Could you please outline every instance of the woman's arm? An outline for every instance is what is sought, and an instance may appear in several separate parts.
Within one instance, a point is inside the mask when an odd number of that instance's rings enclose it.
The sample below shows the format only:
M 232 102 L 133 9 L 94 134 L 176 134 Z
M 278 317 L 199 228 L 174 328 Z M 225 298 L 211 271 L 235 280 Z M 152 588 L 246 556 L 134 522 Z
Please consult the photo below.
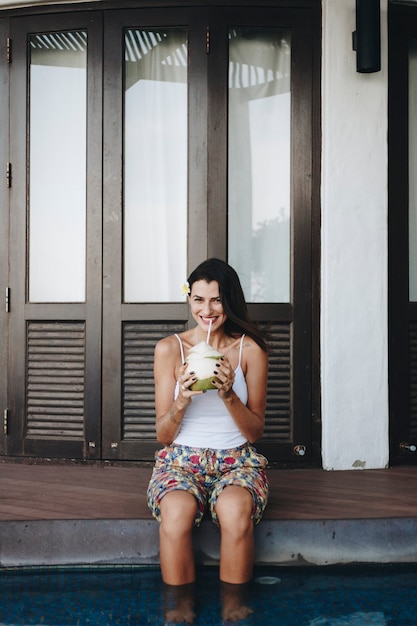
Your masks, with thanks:
M 203 392 L 193 392 L 180 386 L 177 398 L 174 401 L 174 393 L 176 382 L 176 366 L 178 365 L 179 347 L 176 337 L 168 337 L 159 341 L 155 348 L 154 361 L 155 398 L 156 420 L 156 430 L 157 440 L 164 445 L 168 445 L 174 440 L 180 429 L 186 408 L 191 402 L 191 397 Z M 178 378 L 182 376 L 184 385 L 189 385 L 196 379 L 190 376 L 184 378 L 186 366 L 181 365 L 178 374 Z
M 242 368 L 244 372 L 248 391 L 248 400 L 246 405 L 241 401 L 232 388 L 234 373 L 229 361 L 226 357 L 221 362 L 217 377 L 220 382 L 215 385 L 219 389 L 218 393 L 242 434 L 252 443 L 262 437 L 264 427 L 266 404 L 268 367 L 268 355 L 251 338 L 245 337 L 244 342 L 244 348 L 242 352 Z

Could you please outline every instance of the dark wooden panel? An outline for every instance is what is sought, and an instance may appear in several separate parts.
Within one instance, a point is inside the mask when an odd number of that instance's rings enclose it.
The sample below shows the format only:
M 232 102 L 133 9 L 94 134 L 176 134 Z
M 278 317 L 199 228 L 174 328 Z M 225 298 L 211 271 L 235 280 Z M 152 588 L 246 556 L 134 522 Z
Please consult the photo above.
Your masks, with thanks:
M 28 436 L 82 438 L 84 434 L 85 359 L 85 324 L 81 322 L 27 322 L 27 375 L 26 396 L 27 416 L 26 431 Z
M 275 324 L 268 329 L 268 334 L 270 351 L 269 356 L 269 364 L 266 419 L 263 440 L 270 440 L 289 441 L 292 429 L 291 424 L 292 415 L 291 398 L 291 327 L 289 323 Z
M 184 324 L 179 328 L 178 323 L 138 322 L 124 322 L 122 332 L 123 349 L 122 360 L 122 437 L 124 441 L 135 439 L 156 442 L 155 431 L 154 384 L 153 373 L 154 348 L 157 342 L 164 337 L 185 330 Z M 151 450 L 151 459 L 154 454 Z
M 389 148 L 388 191 L 388 206 L 389 316 L 389 405 L 390 463 L 417 463 L 417 456 L 401 446 L 402 442 L 416 443 L 417 429 L 417 305 L 409 301 L 409 180 L 409 130 L 408 126 L 409 114 L 408 74 L 409 62 L 409 40 L 417 38 L 417 14 L 416 7 L 399 5 L 389 2 L 389 56 L 388 61 L 389 81 L 388 104 L 388 144 Z
M 417 322 L 410 323 L 409 340 L 409 377 L 410 389 L 409 393 L 410 409 L 410 441 L 417 442 Z
M 8 273 L 9 265 L 9 235 L 10 231 L 9 224 L 9 189 L 3 183 L 0 187 L 0 220 L 1 224 L 0 241 L 0 293 L 5 295 L 5 290 L 9 285 Z M 3 61 L 0 65 L 0 162 L 5 164 L 9 159 L 10 152 L 9 139 L 9 67 Z M 7 365 L 8 315 L 3 304 L 0 308 L 0 344 L 2 348 L 0 352 L 0 388 L 0 406 L 6 408 L 8 395 Z M 9 31 L 9 21 L 5 19 L 0 19 L 0 59 L 6 59 L 6 44 Z M 0 434 L 0 454 L 5 454 L 7 449 L 7 438 L 2 428 Z

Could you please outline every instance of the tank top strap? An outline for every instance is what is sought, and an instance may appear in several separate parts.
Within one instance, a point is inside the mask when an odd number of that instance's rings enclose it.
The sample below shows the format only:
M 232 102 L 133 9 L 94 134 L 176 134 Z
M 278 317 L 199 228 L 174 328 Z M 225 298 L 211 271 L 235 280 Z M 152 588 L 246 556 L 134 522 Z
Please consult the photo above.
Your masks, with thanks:
M 178 334 L 175 334 L 176 339 L 177 338 L 180 345 L 181 356 L 182 360 L 181 363 L 183 364 L 185 361 L 184 351 L 182 342 Z
M 240 341 L 239 357 L 238 366 L 239 368 L 241 365 L 241 361 L 243 346 L 243 341 L 245 337 L 245 334 L 243 334 Z
M 175 334 L 175 336 L 179 342 L 181 354 L 182 362 L 183 363 L 185 362 L 185 358 L 183 345 L 181 340 L 178 334 Z M 245 336 L 245 334 L 243 334 L 240 341 L 239 356 L 238 367 L 241 366 L 241 360 L 243 347 L 243 343 Z

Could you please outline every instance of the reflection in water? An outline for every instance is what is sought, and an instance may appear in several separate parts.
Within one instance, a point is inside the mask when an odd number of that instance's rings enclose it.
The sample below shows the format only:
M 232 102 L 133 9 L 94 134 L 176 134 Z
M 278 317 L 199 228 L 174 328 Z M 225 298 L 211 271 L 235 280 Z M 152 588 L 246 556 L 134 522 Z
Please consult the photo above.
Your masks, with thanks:
M 223 621 L 232 622 L 237 622 L 245 619 L 255 611 L 247 605 L 250 603 L 250 595 L 251 585 L 247 584 L 232 584 L 221 582 L 221 588 L 222 615 Z
M 376 612 L 366 612 L 358 611 L 353 613 L 335 618 L 321 617 L 316 618 L 309 622 L 309 626 L 387 626 L 388 622 L 387 622 L 383 613 L 378 611 Z
M 275 577 L 260 577 L 255 579 L 255 586 L 251 583 L 239 585 L 220 582 L 218 587 L 220 604 L 218 611 L 220 623 L 236 624 L 248 619 L 247 623 L 253 625 L 257 624 L 261 613 L 256 614 L 252 606 L 260 603 L 256 596 L 256 590 L 260 591 L 259 585 L 275 585 L 282 581 Z M 164 593 L 164 618 L 168 624 L 192 624 L 199 623 L 206 613 L 201 605 L 197 615 L 196 606 L 207 600 L 200 585 L 191 584 L 174 586 L 163 583 Z M 388 626 L 388 621 L 382 611 L 356 611 L 336 616 L 322 615 L 305 622 L 305 626 Z M 281 621 L 275 613 L 276 625 L 290 626 L 286 620 Z M 300 624 L 301 615 L 296 618 L 294 613 L 294 624 Z M 270 623 L 264 614 L 265 624 Z M 276 594 L 269 592 L 272 596 Z
M 168 624 L 192 624 L 196 626 L 210 624 L 229 624 L 255 626 L 344 626 L 387 626 L 393 622 L 382 610 L 357 610 L 355 597 L 349 583 L 346 588 L 342 577 L 306 575 L 286 572 L 283 579 L 276 576 L 264 575 L 255 577 L 253 581 L 242 585 L 225 583 L 216 579 L 216 568 L 209 568 L 198 577 L 197 583 L 176 586 L 168 585 L 160 581 L 163 587 L 163 614 L 164 626 Z M 382 582 L 377 578 L 373 580 L 362 580 L 358 577 L 350 579 L 351 583 L 358 586 L 357 592 L 361 595 L 365 590 L 365 595 Z M 337 592 L 341 597 L 335 598 L 335 585 L 341 585 Z
M 195 597 L 195 587 L 194 583 L 176 586 L 174 585 L 169 585 L 164 583 L 164 614 L 167 622 L 176 624 L 181 623 L 192 624 L 196 616 L 194 611 Z
M 21 624 L 38 626 L 42 624 L 112 626 L 136 626 L 143 625 L 164 626 L 177 623 L 191 623 L 195 626 L 222 626 L 233 621 L 224 619 L 225 611 L 233 611 L 233 606 L 248 607 L 254 611 L 234 624 L 241 626 L 393 626 L 416 624 L 417 606 L 417 563 L 393 565 L 323 567 L 265 566 L 255 568 L 255 578 L 252 584 L 240 589 L 219 584 L 218 567 L 199 566 L 196 584 L 181 587 L 163 586 L 159 566 L 111 566 L 24 568 L 0 568 L 1 603 L 0 608 L 0 624 Z
M 163 583 L 164 593 L 164 614 L 166 622 L 176 624 L 182 623 L 189 624 L 193 623 L 196 618 L 195 608 L 196 600 L 196 592 L 194 583 L 190 584 L 174 586 Z M 224 622 L 231 623 L 241 622 L 254 613 L 253 609 L 249 607 L 252 585 L 250 584 L 233 584 L 220 582 L 221 617 Z

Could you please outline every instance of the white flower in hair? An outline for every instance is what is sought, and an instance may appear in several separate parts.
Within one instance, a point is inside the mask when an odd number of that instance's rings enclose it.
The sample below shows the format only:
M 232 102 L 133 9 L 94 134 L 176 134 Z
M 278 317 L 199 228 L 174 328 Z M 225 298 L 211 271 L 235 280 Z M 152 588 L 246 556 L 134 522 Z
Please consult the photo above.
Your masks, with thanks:
M 185 281 L 182 286 L 181 289 L 181 291 L 182 295 L 186 296 L 190 294 L 190 286 L 188 281 Z

